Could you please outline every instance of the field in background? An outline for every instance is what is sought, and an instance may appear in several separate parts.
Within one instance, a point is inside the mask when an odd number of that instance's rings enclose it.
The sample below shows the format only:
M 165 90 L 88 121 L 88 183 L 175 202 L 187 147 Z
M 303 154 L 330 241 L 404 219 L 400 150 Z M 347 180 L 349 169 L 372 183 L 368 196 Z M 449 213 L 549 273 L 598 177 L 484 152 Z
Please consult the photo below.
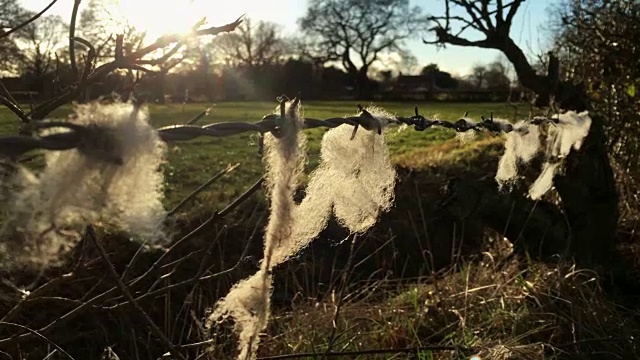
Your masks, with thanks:
M 195 201 L 196 208 L 209 208 L 219 206 L 236 196 L 258 179 L 263 173 L 261 158 L 258 152 L 258 133 L 246 133 L 224 138 L 200 138 L 192 141 L 176 143 L 169 146 L 168 162 L 165 167 L 166 181 L 167 206 L 172 207 L 208 179 L 231 164 L 239 164 L 238 168 L 218 181 Z M 151 122 L 156 127 L 185 123 L 205 109 L 212 106 L 209 115 L 200 120 L 198 124 L 241 121 L 254 123 L 273 111 L 278 104 L 274 102 L 226 102 L 215 104 L 173 104 L 169 105 L 151 104 L 149 108 Z M 394 114 L 410 117 L 414 112 L 413 108 L 416 104 L 423 116 L 454 121 L 462 117 L 468 110 L 470 118 L 479 119 L 481 115 L 489 116 L 492 111 L 496 117 L 512 119 L 528 116 L 526 105 L 522 105 L 518 108 L 502 103 L 443 103 L 379 102 L 374 104 Z M 413 158 L 409 154 L 415 151 L 423 151 L 428 147 L 454 137 L 454 131 L 436 128 L 420 132 L 408 128 L 401 132 L 389 135 L 389 144 L 392 155 L 396 158 L 402 155 L 403 165 L 407 165 L 407 159 Z M 303 101 L 303 116 L 318 118 L 338 117 L 357 113 L 357 101 Z M 313 129 L 305 131 L 309 140 L 309 170 L 317 165 L 320 140 L 326 129 Z M 19 126 L 19 120 L 4 107 L 0 111 L 0 134 L 16 134 Z M 52 117 L 64 117 L 70 113 L 71 105 L 56 110 Z

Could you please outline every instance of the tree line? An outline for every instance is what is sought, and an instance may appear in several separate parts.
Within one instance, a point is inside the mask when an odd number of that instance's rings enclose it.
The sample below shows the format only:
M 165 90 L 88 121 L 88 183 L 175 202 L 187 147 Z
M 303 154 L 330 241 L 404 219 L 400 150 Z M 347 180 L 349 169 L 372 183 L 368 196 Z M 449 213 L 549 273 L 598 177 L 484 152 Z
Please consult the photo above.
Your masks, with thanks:
M 125 94 L 134 89 L 138 94 L 154 101 L 172 100 L 176 101 L 193 100 L 197 101 L 271 99 L 282 93 L 299 94 L 308 99 L 349 97 L 370 98 L 375 95 L 406 91 L 411 82 L 401 82 L 399 75 L 422 76 L 416 81 L 435 85 L 429 90 L 491 90 L 508 91 L 511 84 L 506 67 L 499 60 L 487 65 L 476 65 L 468 76 L 456 77 L 431 64 L 417 71 L 415 58 L 405 44 L 406 40 L 425 35 L 427 20 L 419 7 L 410 7 L 407 0 L 388 1 L 317 1 L 311 3 L 305 16 L 299 19 L 300 37 L 285 36 L 281 27 L 274 23 L 246 18 L 236 31 L 209 39 L 195 39 L 179 51 L 179 56 L 164 64 L 149 64 L 145 67 L 122 69 L 82 94 L 88 99 L 114 92 Z M 0 62 L 4 75 L 20 77 L 20 82 L 9 83 L 18 96 L 50 97 L 73 80 L 72 68 L 79 58 L 87 55 L 88 47 L 76 42 L 69 46 L 69 25 L 59 16 L 46 14 L 14 33 L 1 39 Z M 112 10 L 118 0 L 91 0 L 84 3 L 73 33 L 87 40 L 95 47 L 97 61 L 108 61 L 116 52 L 116 28 L 123 36 L 122 50 L 125 55 L 143 47 L 146 36 L 145 32 L 130 25 Z M 4 29 L 12 29 L 35 14 L 19 6 L 17 0 L 1 0 L 2 13 L 0 20 Z M 399 54 L 399 60 L 383 66 L 381 60 L 391 53 Z

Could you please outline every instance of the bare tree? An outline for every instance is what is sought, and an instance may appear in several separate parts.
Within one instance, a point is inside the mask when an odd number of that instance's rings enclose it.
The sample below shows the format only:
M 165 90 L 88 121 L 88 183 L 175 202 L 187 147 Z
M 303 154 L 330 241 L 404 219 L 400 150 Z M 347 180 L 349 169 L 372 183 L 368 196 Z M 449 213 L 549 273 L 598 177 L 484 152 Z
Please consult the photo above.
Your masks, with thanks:
M 16 0 L 0 0 L 0 71 L 4 71 L 13 72 L 17 71 L 16 62 L 20 53 L 20 49 L 16 41 L 22 35 L 17 33 L 10 36 L 4 36 L 5 33 L 11 29 L 17 27 L 27 14 L 26 10 L 20 6 Z
M 469 83 L 470 81 L 477 90 L 483 88 L 486 83 L 487 67 L 479 64 L 472 67 L 471 73 L 467 76 Z
M 138 49 L 125 47 L 125 42 L 123 34 L 113 34 L 115 45 L 111 60 L 100 64 L 96 62 L 97 49 L 90 41 L 78 36 L 73 37 L 69 49 L 71 55 L 77 41 L 88 49 L 86 56 L 81 67 L 72 66 L 75 62 L 72 55 L 71 72 L 78 76 L 72 76 L 72 83 L 51 96 L 29 112 L 25 112 L 19 105 L 0 95 L 0 101 L 18 116 L 23 123 L 29 123 L 33 120 L 41 120 L 57 108 L 79 97 L 91 86 L 103 80 L 118 70 L 133 70 L 154 76 L 160 73 L 150 67 L 160 68 L 160 72 L 168 71 L 177 63 L 175 54 L 187 43 L 195 38 L 207 35 L 216 35 L 234 30 L 242 21 L 241 18 L 225 26 L 202 28 L 202 21 L 195 24 L 191 30 L 180 34 L 168 34 L 161 37 L 154 42 L 144 46 L 140 45 Z M 78 7 L 74 7 L 69 29 L 75 29 Z M 27 22 L 32 24 L 35 18 Z M 131 85 L 136 85 L 137 81 Z
M 488 64 L 487 69 L 485 76 L 485 85 L 487 89 L 492 90 L 508 90 L 510 86 L 510 80 L 508 76 L 508 70 L 506 66 L 497 60 Z
M 380 54 L 384 52 L 398 52 L 405 55 L 408 51 L 404 46 L 404 40 L 419 35 L 424 23 L 420 8 L 411 8 L 408 0 L 320 0 L 310 2 L 306 15 L 298 21 L 307 39 L 306 54 L 323 62 L 337 61 L 342 64 L 356 85 L 360 97 L 369 97 L 370 83 L 368 72 L 372 64 L 380 59 Z
M 60 16 L 44 16 L 22 28 L 19 32 L 22 34 L 18 67 L 22 73 L 34 78 L 40 78 L 47 73 L 55 69 L 56 59 L 56 51 L 60 49 L 63 44 L 64 37 L 67 32 L 68 26 Z
M 276 24 L 271 22 L 259 21 L 254 24 L 248 17 L 243 23 L 235 32 L 222 35 L 214 39 L 209 47 L 215 49 L 215 54 L 211 54 L 231 66 L 245 66 L 249 68 L 260 68 L 269 65 L 273 65 L 281 63 L 287 51 L 287 45 L 281 33 L 280 27 Z
M 612 170 L 608 160 L 603 129 L 603 121 L 600 114 L 592 113 L 592 123 L 590 132 L 580 152 L 569 156 L 564 176 L 556 176 L 553 181 L 561 200 L 560 209 L 551 203 L 536 206 L 546 208 L 546 215 L 534 216 L 513 215 L 510 210 L 519 211 L 513 201 L 495 200 L 491 209 L 484 209 L 492 214 L 489 222 L 499 231 L 503 231 L 508 218 L 512 220 L 506 235 L 518 244 L 537 254 L 543 246 L 540 239 L 522 239 L 520 231 L 526 224 L 527 228 L 551 229 L 554 221 L 547 215 L 554 212 L 555 216 L 566 217 L 567 226 L 553 239 L 545 238 L 546 255 L 561 253 L 573 256 L 581 263 L 601 263 L 608 259 L 614 249 L 618 216 L 618 199 Z M 538 94 L 538 104 L 547 106 L 552 98 L 561 108 L 580 111 L 593 109 L 582 87 L 559 79 L 559 61 L 551 55 L 546 76 L 536 73 L 525 54 L 510 36 L 511 25 L 515 16 L 524 0 L 502 1 L 445 0 L 444 15 L 430 17 L 435 35 L 435 40 L 423 42 L 429 44 L 467 46 L 500 50 L 513 64 L 521 84 Z M 469 30 L 474 30 L 473 38 L 467 37 Z M 523 223 L 519 225 L 515 219 L 522 219 Z
M 130 53 L 140 48 L 145 37 L 145 33 L 137 29 L 116 13 L 116 0 L 90 0 L 82 11 L 80 15 L 78 26 L 78 34 L 88 41 L 93 44 L 96 54 L 96 61 L 101 62 L 111 58 L 115 52 L 116 44 L 116 35 L 122 35 L 123 41 L 123 49 L 124 53 Z M 85 46 L 75 43 L 78 48 L 85 50 Z

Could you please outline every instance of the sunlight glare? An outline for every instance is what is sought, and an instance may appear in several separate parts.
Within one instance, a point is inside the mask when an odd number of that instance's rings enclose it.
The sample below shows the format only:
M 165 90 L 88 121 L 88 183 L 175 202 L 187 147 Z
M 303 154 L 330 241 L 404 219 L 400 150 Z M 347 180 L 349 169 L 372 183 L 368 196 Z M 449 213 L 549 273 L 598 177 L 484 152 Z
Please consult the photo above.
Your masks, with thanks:
M 152 42 L 163 35 L 185 33 L 200 20 L 206 16 L 205 26 L 220 26 L 231 22 L 243 15 L 260 20 L 275 20 L 282 15 L 282 8 L 289 6 L 288 1 L 284 1 L 282 7 L 276 7 L 269 3 L 246 0 L 237 0 L 223 3 L 206 0 L 185 0 L 170 2 L 160 2 L 152 0 L 113 0 L 112 14 L 122 18 L 121 24 L 127 23 L 140 31 L 147 31 L 146 43 Z

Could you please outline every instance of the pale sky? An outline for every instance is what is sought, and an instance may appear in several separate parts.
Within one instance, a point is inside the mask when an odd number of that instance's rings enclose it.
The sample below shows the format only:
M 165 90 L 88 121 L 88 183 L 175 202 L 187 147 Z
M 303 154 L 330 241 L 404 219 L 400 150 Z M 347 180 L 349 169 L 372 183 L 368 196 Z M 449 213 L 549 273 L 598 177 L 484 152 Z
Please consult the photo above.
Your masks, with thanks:
M 296 21 L 306 13 L 307 1 L 303 0 L 229 0 L 225 1 L 207 0 L 177 0 L 171 1 L 149 0 L 121 0 L 123 11 L 134 25 L 147 28 L 152 39 L 166 32 L 173 32 L 185 29 L 206 15 L 210 25 L 221 25 L 232 21 L 242 14 L 256 20 L 266 20 L 281 24 L 286 34 L 296 34 L 298 30 Z M 430 63 L 437 63 L 441 69 L 457 75 L 465 75 L 475 64 L 492 62 L 500 54 L 498 51 L 450 46 L 445 49 L 439 49 L 434 45 L 424 45 L 420 39 L 408 41 L 409 47 L 417 59 L 420 67 Z M 551 5 L 558 3 L 558 0 L 529 0 L 524 2 L 515 19 L 512 28 L 512 37 L 529 56 L 533 57 L 546 48 L 548 35 L 546 29 L 547 11 Z M 412 5 L 422 6 L 424 12 L 438 15 L 444 13 L 444 2 L 440 0 L 411 0 Z M 50 10 L 49 14 L 61 15 L 65 20 L 69 20 L 74 0 L 59 0 Z M 24 7 L 30 10 L 39 11 L 52 0 L 21 0 Z

